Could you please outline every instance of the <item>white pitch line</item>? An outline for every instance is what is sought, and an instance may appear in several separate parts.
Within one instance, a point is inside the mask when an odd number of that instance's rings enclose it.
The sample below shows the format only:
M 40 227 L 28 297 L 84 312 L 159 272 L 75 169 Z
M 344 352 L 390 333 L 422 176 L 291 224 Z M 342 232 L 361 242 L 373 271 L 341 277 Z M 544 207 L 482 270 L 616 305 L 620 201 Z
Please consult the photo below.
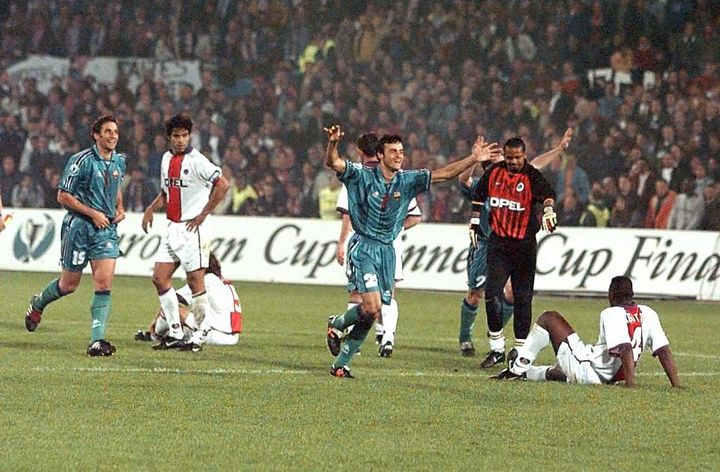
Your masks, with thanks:
M 56 373 L 63 372 L 98 373 L 135 373 L 197 375 L 254 375 L 258 376 L 269 375 L 309 375 L 314 371 L 305 370 L 283 369 L 186 369 L 157 367 L 153 368 L 130 367 L 36 367 L 32 371 Z M 405 377 L 418 378 L 422 377 L 441 378 L 487 378 L 489 373 L 449 372 L 414 371 L 416 372 L 384 370 L 380 371 L 367 369 L 363 370 L 362 377 L 378 377 Z M 709 377 L 720 376 L 720 372 L 681 372 L 679 377 Z M 638 376 L 648 377 L 665 376 L 665 372 L 656 372 L 652 373 L 638 373 Z

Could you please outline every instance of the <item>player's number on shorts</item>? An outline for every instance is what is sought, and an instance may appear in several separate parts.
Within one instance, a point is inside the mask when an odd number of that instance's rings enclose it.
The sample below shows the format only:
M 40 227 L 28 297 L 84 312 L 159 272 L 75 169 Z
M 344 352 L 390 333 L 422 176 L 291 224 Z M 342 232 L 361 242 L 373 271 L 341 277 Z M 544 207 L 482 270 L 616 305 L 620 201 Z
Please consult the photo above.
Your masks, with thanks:
M 72 264 L 75 265 L 79 265 L 83 264 L 86 258 L 86 252 L 84 251 L 73 251 L 72 256 Z

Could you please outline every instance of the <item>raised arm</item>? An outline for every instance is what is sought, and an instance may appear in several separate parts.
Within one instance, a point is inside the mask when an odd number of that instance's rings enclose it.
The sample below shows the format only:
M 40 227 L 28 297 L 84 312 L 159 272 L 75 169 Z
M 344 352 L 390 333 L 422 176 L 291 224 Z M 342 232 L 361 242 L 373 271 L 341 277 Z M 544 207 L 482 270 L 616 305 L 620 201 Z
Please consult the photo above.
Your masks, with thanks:
M 665 372 L 672 386 L 678 388 L 682 388 L 679 378 L 676 364 L 669 345 L 665 345 L 652 354 L 657 357 Z
M 340 156 L 337 148 L 340 140 L 344 134 L 341 130 L 339 125 L 333 125 L 329 128 L 322 128 L 328 135 L 328 142 L 326 150 L 326 165 L 337 173 L 343 173 L 346 167 L 346 163 Z
M 551 163 L 553 159 L 559 155 L 564 150 L 568 147 L 572 138 L 573 132 L 572 128 L 568 128 L 565 132 L 560 142 L 556 147 L 549 151 L 534 158 L 530 163 L 534 167 L 539 170 L 541 170 Z
M 502 151 L 496 143 L 485 143 L 483 137 L 478 137 L 473 147 L 470 155 L 458 161 L 454 162 L 432 172 L 431 183 L 449 180 L 457 176 L 464 171 L 476 164 L 484 161 L 497 159 L 502 156 Z

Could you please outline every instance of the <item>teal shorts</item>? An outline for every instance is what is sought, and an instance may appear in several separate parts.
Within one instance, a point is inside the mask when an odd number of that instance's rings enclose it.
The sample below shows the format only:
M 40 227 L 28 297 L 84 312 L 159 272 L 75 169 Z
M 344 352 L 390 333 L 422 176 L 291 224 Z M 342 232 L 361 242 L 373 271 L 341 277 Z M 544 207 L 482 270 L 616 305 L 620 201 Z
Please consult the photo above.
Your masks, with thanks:
M 112 224 L 108 227 L 103 229 L 97 229 L 89 218 L 69 211 L 63 221 L 61 233 L 61 254 L 60 261 L 62 268 L 72 272 L 81 272 L 91 260 L 110 259 L 118 258 L 120 254 L 118 233 L 116 224 Z
M 348 245 L 346 273 L 348 280 L 347 287 L 349 291 L 356 291 L 360 293 L 379 292 L 383 304 L 387 305 L 391 303 L 395 269 L 395 252 L 392 244 L 384 244 L 359 235 L 355 233 L 351 238 Z
M 469 289 L 473 290 L 484 289 L 486 283 L 487 269 L 487 250 L 488 240 L 479 237 L 476 249 L 471 246 L 469 248 L 467 267 L 467 284 Z

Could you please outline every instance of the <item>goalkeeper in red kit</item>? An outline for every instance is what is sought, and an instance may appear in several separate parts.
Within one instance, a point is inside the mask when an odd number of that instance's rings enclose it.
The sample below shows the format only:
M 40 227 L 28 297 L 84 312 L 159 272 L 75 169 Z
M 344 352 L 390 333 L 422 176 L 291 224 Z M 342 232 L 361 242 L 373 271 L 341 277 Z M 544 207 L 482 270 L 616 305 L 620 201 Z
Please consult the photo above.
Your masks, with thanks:
M 470 226 L 471 243 L 480 236 L 479 215 L 483 205 L 488 205 L 490 233 L 488 242 L 487 265 L 487 281 L 485 291 L 485 302 L 491 350 L 483 364 L 489 366 L 505 361 L 505 345 L 501 308 L 504 286 L 509 278 L 511 282 L 514 300 L 514 331 L 516 347 L 522 346 L 529 332 L 532 320 L 532 303 L 537 253 L 536 235 L 541 225 L 545 231 L 553 232 L 556 224 L 556 216 L 553 209 L 555 193 L 541 173 L 527 162 L 525 142 L 520 138 L 516 137 L 508 140 L 503 147 L 504 160 L 491 166 L 486 170 L 471 196 L 473 204 Z M 542 217 L 538 218 L 536 211 L 537 205 L 543 205 Z

